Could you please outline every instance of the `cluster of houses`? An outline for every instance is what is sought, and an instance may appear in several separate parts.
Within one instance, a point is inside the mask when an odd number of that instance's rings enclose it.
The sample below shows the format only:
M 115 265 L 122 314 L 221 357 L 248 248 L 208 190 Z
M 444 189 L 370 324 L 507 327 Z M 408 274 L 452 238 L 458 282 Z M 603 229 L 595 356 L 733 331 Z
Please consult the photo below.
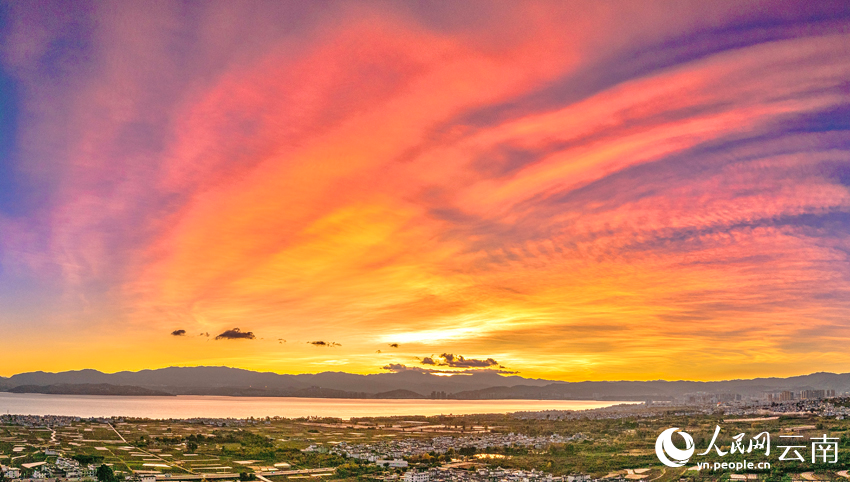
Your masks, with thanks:
M 0 417 L 0 423 L 10 425 L 16 425 L 29 428 L 52 427 L 63 427 L 68 426 L 73 422 L 81 422 L 81 417 L 57 416 L 17 415 L 3 414 Z
M 528 471 L 497 468 L 483 468 L 473 471 L 450 468 L 434 468 L 427 471 L 407 471 L 403 476 L 403 482 L 592 482 L 588 475 L 553 476 L 549 473 L 533 470 Z
M 737 407 L 725 407 L 723 411 L 727 415 L 743 416 L 791 413 L 807 412 L 824 417 L 833 417 L 840 420 L 850 418 L 850 407 L 844 406 L 850 404 L 850 397 L 842 396 L 843 397 L 824 399 L 816 398 L 793 399 L 768 402 L 764 400 Z
M 123 417 L 92 417 L 88 418 L 65 416 L 58 416 L 48 415 L 44 416 L 32 415 L 20 415 L 0 414 L 0 423 L 12 425 L 17 425 L 30 428 L 49 427 L 63 427 L 71 425 L 74 422 L 95 422 L 104 424 L 111 423 L 122 423 L 127 420 Z M 230 418 L 190 418 L 176 420 L 183 422 L 218 427 L 243 427 L 251 425 L 256 425 L 261 422 L 270 423 L 269 419 L 261 420 Z
M 17 479 L 21 477 L 21 472 L 19 468 L 13 467 L 8 467 L 4 465 L 0 465 L 0 474 L 9 479 Z
M 38 462 L 27 464 L 23 464 L 23 468 L 33 472 L 26 478 L 33 479 L 68 479 L 72 480 L 91 479 L 95 478 L 96 468 L 93 464 L 84 466 L 75 460 L 62 457 L 58 457 L 54 463 Z M 5 477 L 9 479 L 20 479 L 23 475 L 21 468 L 0 466 Z
M 23 464 L 24 468 L 33 472 L 27 474 L 19 468 L 0 465 L 0 472 L 8 479 L 22 479 L 30 481 L 36 480 L 53 481 L 79 481 L 83 480 L 96 481 L 96 465 L 82 465 L 76 460 L 59 457 L 54 463 L 40 462 L 29 464 Z M 157 482 L 154 474 L 134 474 L 125 476 L 125 482 Z
M 773 402 L 768 409 L 772 412 L 779 413 L 809 412 L 817 414 L 824 417 L 833 417 L 842 419 L 850 417 L 850 408 L 844 406 L 849 400 L 845 398 L 843 399 L 814 399 L 792 400 L 779 403 Z
M 739 394 L 729 393 L 699 393 L 687 394 L 675 404 L 668 402 L 653 402 L 615 405 L 601 408 L 577 411 L 565 410 L 550 410 L 531 412 L 517 412 L 512 415 L 517 418 L 527 420 L 617 419 L 628 418 L 653 418 L 670 415 L 683 416 L 696 416 L 721 412 L 726 415 L 740 416 L 806 412 L 826 417 L 834 417 L 841 420 L 850 418 L 850 404 L 850 397 L 843 395 L 835 399 L 835 390 L 804 390 L 799 392 L 782 392 L 778 394 L 769 394 L 764 398 L 759 399 L 745 398 Z
M 672 408 L 668 402 L 648 402 L 644 403 L 637 403 L 621 404 L 593 409 L 581 410 L 551 410 L 518 412 L 512 413 L 514 417 L 523 420 L 601 420 L 631 418 L 654 418 L 665 415 Z M 690 407 L 682 413 L 690 415 L 696 415 L 713 412 L 709 409 Z
M 429 453 L 444 454 L 451 449 L 457 450 L 466 447 L 471 447 L 479 451 L 495 448 L 520 447 L 542 449 L 554 443 L 562 443 L 584 439 L 584 435 L 580 433 L 569 436 L 554 434 L 550 436 L 540 436 L 536 437 L 511 433 L 509 434 L 486 434 L 460 437 L 442 436 L 425 439 L 411 438 L 396 440 L 385 441 L 375 444 L 349 444 L 345 442 L 341 442 L 330 449 L 329 452 L 348 457 L 375 463 L 379 461 L 386 462 Z M 314 445 L 305 450 L 309 451 L 321 451 L 322 449 Z M 388 465 L 392 467 L 404 467 L 405 465 Z
M 182 419 L 178 421 L 187 423 L 203 425 L 213 427 L 245 427 L 251 425 L 255 425 L 260 421 L 257 420 L 230 418 L 196 418 Z M 268 425 L 271 423 L 267 420 L 264 424 Z

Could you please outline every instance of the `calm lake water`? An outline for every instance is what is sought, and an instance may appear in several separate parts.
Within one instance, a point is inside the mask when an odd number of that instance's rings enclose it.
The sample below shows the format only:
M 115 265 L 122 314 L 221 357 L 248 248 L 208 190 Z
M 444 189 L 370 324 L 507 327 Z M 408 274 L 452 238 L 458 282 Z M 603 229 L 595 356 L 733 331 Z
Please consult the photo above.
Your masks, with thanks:
M 152 397 L 120 396 L 95 396 L 20 394 L 0 392 L 0 413 L 36 415 L 61 415 L 87 417 L 129 416 L 158 419 L 203 417 L 216 418 L 235 418 L 277 416 L 292 418 L 307 416 L 323 416 L 344 418 L 376 416 L 462 414 L 549 410 L 579 410 L 603 407 L 625 402 L 603 401 L 547 400 L 380 400 L 202 396 Z

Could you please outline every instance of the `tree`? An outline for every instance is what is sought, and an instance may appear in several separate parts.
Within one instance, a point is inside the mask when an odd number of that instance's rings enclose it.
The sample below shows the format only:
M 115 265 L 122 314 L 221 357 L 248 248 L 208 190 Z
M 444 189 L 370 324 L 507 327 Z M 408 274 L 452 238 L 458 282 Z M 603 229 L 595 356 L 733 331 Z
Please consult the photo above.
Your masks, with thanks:
M 193 441 L 189 441 L 187 444 L 187 450 L 189 453 L 193 453 L 197 450 L 198 446 L 198 444 L 197 443 Z
M 102 462 L 104 457 L 97 455 L 78 454 L 71 457 L 82 465 L 87 465 Z
M 111 467 L 103 464 L 96 470 L 96 476 L 99 482 L 116 482 L 117 479 Z
M 457 451 L 460 455 L 467 456 L 471 456 L 475 454 L 477 449 L 473 446 L 464 446 Z

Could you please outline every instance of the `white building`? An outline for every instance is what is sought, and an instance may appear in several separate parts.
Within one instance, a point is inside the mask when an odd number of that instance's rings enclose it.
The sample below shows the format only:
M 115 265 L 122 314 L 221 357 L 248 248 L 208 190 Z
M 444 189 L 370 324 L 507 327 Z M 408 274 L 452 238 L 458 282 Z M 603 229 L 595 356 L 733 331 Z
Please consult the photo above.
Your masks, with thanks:
M 408 462 L 398 458 L 393 460 L 381 459 L 375 461 L 376 464 L 382 466 L 387 466 L 393 468 L 405 468 L 409 466 Z
M 10 467 L 2 466 L 0 468 L 0 472 L 7 478 L 11 479 L 15 479 L 20 478 L 21 472 L 20 474 L 20 469 L 14 467 Z
M 404 482 L 429 482 L 429 474 L 426 472 L 407 471 L 404 475 Z

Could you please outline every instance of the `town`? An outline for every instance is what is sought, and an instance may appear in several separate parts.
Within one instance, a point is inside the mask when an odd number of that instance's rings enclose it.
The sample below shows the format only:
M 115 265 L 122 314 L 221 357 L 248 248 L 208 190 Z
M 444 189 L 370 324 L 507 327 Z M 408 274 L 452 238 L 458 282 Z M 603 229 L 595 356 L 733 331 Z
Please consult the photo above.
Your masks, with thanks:
M 302 478 L 412 482 L 496 482 L 614 482 L 715 480 L 721 475 L 687 466 L 675 469 L 661 465 L 653 449 L 657 435 L 667 427 L 680 427 L 693 435 L 698 447 L 706 446 L 713 430 L 719 428 L 718 444 L 732 445 L 732 434 L 767 432 L 779 436 L 807 437 L 822 436 L 837 440 L 837 463 L 831 465 L 794 463 L 744 475 L 760 480 L 832 480 L 846 476 L 845 466 L 850 456 L 850 397 L 828 397 L 825 391 L 822 397 L 783 397 L 752 401 L 732 398 L 726 401 L 677 405 L 661 402 L 634 403 L 581 411 L 548 411 L 457 416 L 368 418 L 346 420 L 327 418 L 281 418 L 149 420 L 124 417 L 104 418 L 10 415 L 0 415 L 0 464 L 4 479 L 47 482 L 81 480 L 151 482 L 159 480 L 188 481 L 196 480 L 280 482 Z M 733 480 L 741 474 L 728 474 Z

